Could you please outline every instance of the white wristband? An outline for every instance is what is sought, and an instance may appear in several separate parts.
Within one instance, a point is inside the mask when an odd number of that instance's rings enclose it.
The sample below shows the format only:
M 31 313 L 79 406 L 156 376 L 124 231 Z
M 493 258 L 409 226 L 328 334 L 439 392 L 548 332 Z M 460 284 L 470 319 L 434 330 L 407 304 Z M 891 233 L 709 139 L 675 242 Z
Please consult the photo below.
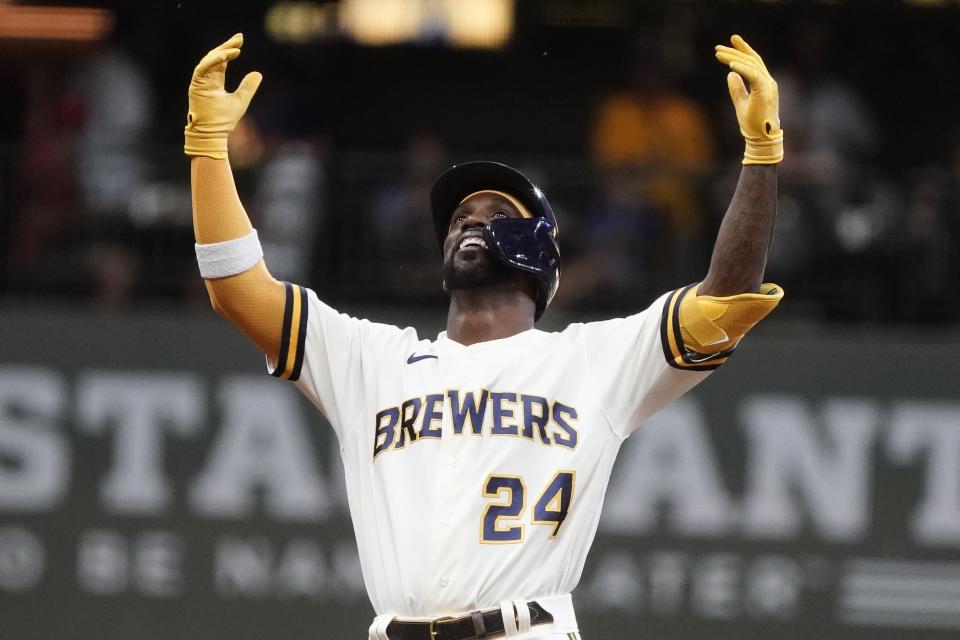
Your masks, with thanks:
M 263 257 L 263 252 L 255 229 L 248 234 L 242 237 L 222 242 L 207 244 L 195 244 L 196 255 L 201 276 L 206 279 L 222 278 L 242 273 L 254 267 Z

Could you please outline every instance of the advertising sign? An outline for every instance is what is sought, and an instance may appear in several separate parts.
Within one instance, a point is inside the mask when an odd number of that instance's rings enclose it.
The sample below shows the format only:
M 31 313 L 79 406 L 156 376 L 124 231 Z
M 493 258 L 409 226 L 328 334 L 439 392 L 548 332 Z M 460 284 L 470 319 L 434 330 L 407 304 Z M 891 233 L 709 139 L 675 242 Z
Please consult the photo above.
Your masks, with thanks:
M 289 385 L 262 372 L 262 357 L 225 323 L 205 316 L 2 313 L 0 343 L 0 637 L 4 640 L 142 639 L 364 638 L 373 613 L 364 591 L 335 438 L 318 413 Z M 623 444 L 606 498 L 601 526 L 574 600 L 584 638 L 700 639 L 783 638 L 955 638 L 960 632 L 960 402 L 957 392 L 959 346 L 893 336 L 784 338 L 773 331 L 748 338 L 737 355 L 707 382 L 651 419 Z

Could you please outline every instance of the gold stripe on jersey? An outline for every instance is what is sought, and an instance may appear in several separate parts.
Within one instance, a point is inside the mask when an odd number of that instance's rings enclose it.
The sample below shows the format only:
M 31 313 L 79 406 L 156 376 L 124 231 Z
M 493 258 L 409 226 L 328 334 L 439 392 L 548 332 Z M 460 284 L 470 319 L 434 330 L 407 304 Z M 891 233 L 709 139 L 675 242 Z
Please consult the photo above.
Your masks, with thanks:
M 739 341 L 745 333 L 777 306 L 783 295 L 782 288 L 773 284 L 762 284 L 759 293 L 748 293 L 725 297 L 697 296 L 698 283 L 673 292 L 668 296 L 663 308 L 661 324 L 661 342 L 666 360 L 671 366 L 682 369 L 701 371 L 713 370 L 723 364 L 734 351 Z
M 295 359 L 297 342 L 296 337 L 299 333 L 300 317 L 300 313 L 303 306 L 301 296 L 298 287 L 292 287 L 291 290 L 293 301 L 292 305 L 291 322 L 288 330 L 289 340 L 288 349 L 286 359 L 287 360 L 286 367 L 282 375 L 286 378 L 289 378 Z
M 285 303 L 278 362 L 271 375 L 294 381 L 299 379 L 303 361 L 305 337 L 308 317 L 308 309 L 307 292 L 305 288 L 285 282 Z
M 677 290 L 668 295 L 663 308 L 661 322 L 661 344 L 667 363 L 675 368 L 699 371 L 708 371 L 718 368 L 730 354 L 725 352 L 714 354 L 701 354 L 691 353 L 683 342 L 683 334 L 680 324 L 680 302 L 688 295 L 695 285 L 691 285 L 682 289 Z

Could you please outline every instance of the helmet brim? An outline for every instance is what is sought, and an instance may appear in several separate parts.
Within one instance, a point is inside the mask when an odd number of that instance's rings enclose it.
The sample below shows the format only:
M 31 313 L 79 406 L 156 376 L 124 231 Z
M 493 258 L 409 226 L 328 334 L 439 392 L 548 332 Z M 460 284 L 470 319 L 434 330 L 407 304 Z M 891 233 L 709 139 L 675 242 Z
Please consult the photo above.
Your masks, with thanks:
M 450 218 L 455 210 L 468 195 L 483 190 L 493 190 L 502 191 L 515 198 L 528 209 L 534 217 L 548 219 L 555 230 L 557 225 L 553 210 L 541 190 L 522 173 L 504 164 L 491 161 L 474 161 L 454 165 L 440 176 L 431 190 L 431 208 L 437 236 L 441 249 L 448 233 Z

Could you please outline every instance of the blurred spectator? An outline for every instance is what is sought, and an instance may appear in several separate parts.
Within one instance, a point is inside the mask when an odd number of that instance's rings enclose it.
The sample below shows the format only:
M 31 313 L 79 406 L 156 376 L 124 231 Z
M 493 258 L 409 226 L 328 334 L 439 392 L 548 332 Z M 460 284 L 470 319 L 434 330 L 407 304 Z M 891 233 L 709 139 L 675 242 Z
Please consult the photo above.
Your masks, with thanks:
M 629 87 L 604 97 L 596 111 L 590 137 L 592 157 L 599 174 L 597 194 L 581 220 L 571 258 L 564 267 L 565 289 L 558 302 L 571 305 L 600 297 L 643 297 L 661 287 L 663 282 L 681 282 L 691 277 L 694 252 L 699 248 L 703 222 L 702 200 L 704 179 L 714 166 L 714 139 L 704 110 L 694 101 L 680 93 L 672 73 L 656 46 L 645 43 L 636 54 Z
M 78 261 L 84 277 L 76 284 L 88 289 L 100 304 L 115 305 L 125 303 L 136 293 L 140 283 L 143 248 L 137 246 L 144 240 L 137 237 L 135 201 L 148 176 L 147 139 L 152 124 L 153 108 L 153 93 L 147 69 L 113 38 L 105 42 L 84 61 L 70 82 L 71 92 L 81 102 L 83 117 L 74 156 L 84 218 L 64 235 L 66 253 Z
M 316 148 L 310 141 L 277 137 L 267 144 L 269 149 L 256 182 L 255 200 L 257 227 L 265 255 L 269 257 L 272 274 L 279 279 L 295 282 L 308 282 L 318 233 L 324 226 L 326 214 L 326 174 Z
M 74 91 L 83 102 L 84 120 L 78 153 L 78 172 L 84 200 L 90 211 L 98 215 L 125 215 L 134 192 L 147 176 L 146 138 L 152 124 L 153 108 L 153 93 L 147 69 L 114 42 L 106 44 L 87 60 L 73 81 Z
M 824 300 L 827 314 L 855 319 L 879 314 L 878 263 L 883 263 L 897 196 L 890 187 L 879 182 L 873 170 L 880 141 L 875 118 L 852 84 L 846 81 L 836 67 L 834 35 L 823 25 L 809 22 L 801 24 L 794 33 L 790 67 L 773 71 L 779 85 L 781 122 L 785 132 L 785 158 L 780 168 L 780 199 L 786 206 L 770 261 L 779 267 L 783 284 L 799 296 Z M 842 296 L 832 295 L 835 286 L 849 293 Z
M 591 134 L 591 147 L 594 161 L 602 172 L 631 171 L 640 181 L 639 194 L 665 218 L 667 223 L 681 234 L 688 235 L 697 232 L 702 221 L 699 201 L 700 179 L 714 167 L 714 138 L 705 112 L 696 102 L 680 93 L 668 67 L 656 61 L 662 57 L 649 45 L 637 54 L 637 62 L 632 70 L 631 85 L 604 98 L 597 110 Z
M 905 207 L 904 225 L 898 234 L 898 252 L 895 271 L 899 296 L 896 306 L 899 320 L 910 322 L 933 322 L 956 321 L 957 315 L 956 306 L 950 303 L 960 295 L 960 253 L 956 250 L 960 242 L 960 134 L 954 136 L 952 154 L 946 167 L 926 167 L 913 181 Z
M 830 187 L 840 185 L 856 176 L 860 164 L 873 160 L 879 147 L 879 133 L 874 116 L 853 85 L 843 78 L 836 66 L 835 39 L 827 27 L 816 23 L 803 23 L 794 33 L 790 68 L 775 70 L 780 96 L 780 115 L 784 128 L 790 132 L 784 141 L 788 146 L 782 168 L 782 176 L 787 179 Z
M 230 159 L 241 198 L 249 205 L 249 214 L 257 231 L 273 275 L 279 279 L 316 287 L 315 278 L 334 281 L 336 277 L 328 268 L 342 242 L 330 225 L 330 145 L 322 106 L 303 96 L 302 77 L 285 59 L 269 70 L 263 67 L 266 78 L 246 114 L 230 137 Z M 323 64 L 321 60 L 310 60 L 311 76 L 320 88 L 327 79 L 321 71 Z
M 569 128 L 551 130 L 559 155 L 545 156 L 508 114 L 487 146 L 459 149 L 465 157 L 533 158 L 554 183 L 543 185 L 560 217 L 564 270 L 557 305 L 627 310 L 656 293 L 703 276 L 716 229 L 736 182 L 742 145 L 723 81 L 723 69 L 704 56 L 715 41 L 717 12 L 665 5 L 642 10 L 644 28 L 584 30 L 584 36 L 602 38 L 605 46 L 576 53 L 580 65 L 607 64 L 594 75 L 534 73 L 537 85 L 529 85 L 526 44 L 483 55 L 438 56 L 425 50 L 391 51 L 324 43 L 303 47 L 250 38 L 259 51 L 250 60 L 268 79 L 231 140 L 231 165 L 277 276 L 315 286 L 338 302 L 440 301 L 439 255 L 429 217 L 429 189 L 449 163 L 442 139 L 457 140 L 469 110 L 442 118 L 417 109 L 390 108 L 395 97 L 441 85 L 450 77 L 507 67 L 524 70 L 504 77 L 506 91 L 548 90 Z M 895 11 L 846 12 L 835 6 L 808 12 L 786 41 L 761 45 L 779 85 L 781 116 L 787 149 L 780 175 L 778 224 L 767 273 L 789 291 L 784 313 L 851 322 L 955 322 L 960 320 L 960 182 L 960 139 L 954 139 L 953 164 L 945 160 L 946 128 L 957 84 L 949 82 L 957 42 L 947 24 L 957 11 L 902 6 Z M 185 77 L 193 59 L 158 36 L 157 20 L 179 21 L 172 13 L 117 8 L 118 26 L 109 43 L 37 49 L 11 42 L 7 63 L 15 78 L 5 88 L 9 113 L 23 113 L 5 124 L 3 182 L 0 187 L 3 292 L 79 296 L 106 305 L 144 299 L 182 301 L 186 290 L 207 304 L 194 261 L 187 173 L 179 151 Z M 908 77 L 932 94 L 919 121 L 901 86 L 886 79 Z M 385 117 L 359 142 L 352 134 L 367 122 L 355 113 L 373 97 L 383 102 Z M 846 27 L 901 24 L 904 39 L 896 45 Z M 403 155 L 376 147 L 423 126 L 428 117 L 431 131 L 411 136 Z M 716 109 L 715 118 L 681 89 L 680 78 Z M 596 90 L 620 72 L 623 85 L 603 96 Z M 770 30 L 792 10 L 769 6 Z M 544 45 L 538 64 L 563 54 Z M 643 38 L 640 53 L 619 38 Z M 720 139 L 729 158 L 715 163 Z M 608 68 L 615 59 L 625 60 L 623 70 Z
M 408 297 L 434 298 L 441 289 L 440 254 L 430 212 L 430 191 L 435 180 L 448 167 L 447 152 L 440 138 L 432 133 L 422 132 L 415 135 L 408 141 L 404 155 L 404 166 L 400 180 L 385 183 L 376 189 L 371 198 L 369 220 L 376 250 L 376 261 L 383 271 L 384 283 L 390 292 Z
M 564 229 L 565 244 L 572 245 L 570 252 L 564 251 L 563 286 L 559 289 L 555 304 L 560 307 L 603 304 L 615 300 L 626 308 L 634 307 L 657 288 L 662 275 L 657 272 L 664 252 L 665 222 L 653 205 L 646 201 L 642 192 L 643 182 L 629 169 L 605 172 L 599 197 L 590 205 L 575 230 Z M 574 243 L 565 242 L 570 237 Z
M 22 206 L 11 233 L 11 245 L 8 253 L 13 280 L 23 285 L 44 279 L 42 273 L 52 266 L 48 264 L 58 235 L 63 228 L 76 224 L 76 209 L 77 184 L 73 163 L 74 146 L 79 129 L 83 107 L 76 98 L 65 90 L 59 74 L 47 69 L 34 68 L 28 76 L 28 105 L 21 158 Z

